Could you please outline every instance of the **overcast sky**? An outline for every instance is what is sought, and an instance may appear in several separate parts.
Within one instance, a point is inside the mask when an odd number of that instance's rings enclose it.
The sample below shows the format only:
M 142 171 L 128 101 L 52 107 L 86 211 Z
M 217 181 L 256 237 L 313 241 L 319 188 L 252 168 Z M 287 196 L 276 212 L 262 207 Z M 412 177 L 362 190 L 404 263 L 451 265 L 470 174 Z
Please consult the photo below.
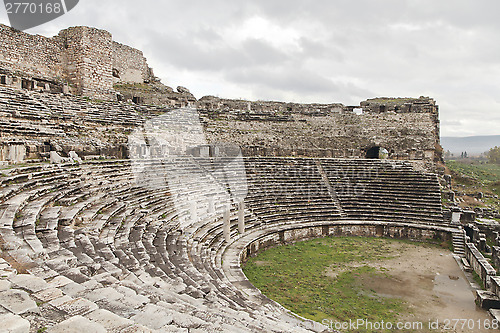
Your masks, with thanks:
M 323 0 L 308 1 L 292 0 L 212 1 L 94 0 L 80 0 L 79 4 L 66 15 L 44 25 L 30 29 L 28 33 L 52 36 L 68 26 L 87 25 L 109 30 L 116 41 L 141 49 L 158 77 L 168 86 L 186 86 L 198 98 L 207 95 L 234 98 L 328 103 L 338 102 L 348 105 L 358 105 L 360 101 L 374 97 L 418 97 L 422 95 L 433 97 L 440 106 L 441 129 L 443 136 L 500 135 L 500 1 L 496 0 Z M 4 7 L 0 12 L 0 23 L 9 24 Z

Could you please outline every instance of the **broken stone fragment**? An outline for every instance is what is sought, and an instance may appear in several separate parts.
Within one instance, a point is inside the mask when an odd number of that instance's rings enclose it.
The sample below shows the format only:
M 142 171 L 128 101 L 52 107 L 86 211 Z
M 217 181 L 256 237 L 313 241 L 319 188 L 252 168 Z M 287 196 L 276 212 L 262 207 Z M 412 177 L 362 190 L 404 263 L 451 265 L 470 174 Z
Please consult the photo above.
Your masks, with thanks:
M 190 94 L 189 88 L 188 90 L 187 88 L 182 86 L 179 86 L 176 88 L 179 93 L 183 93 Z

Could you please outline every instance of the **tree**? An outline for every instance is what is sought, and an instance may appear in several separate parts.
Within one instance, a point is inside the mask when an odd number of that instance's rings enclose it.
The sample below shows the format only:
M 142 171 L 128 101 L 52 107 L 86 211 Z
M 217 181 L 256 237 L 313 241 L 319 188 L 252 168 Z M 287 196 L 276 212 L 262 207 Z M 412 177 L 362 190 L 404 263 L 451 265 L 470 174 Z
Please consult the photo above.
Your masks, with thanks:
M 495 148 L 491 148 L 487 154 L 488 158 L 490 163 L 500 164 L 500 147 L 498 146 L 493 147 Z

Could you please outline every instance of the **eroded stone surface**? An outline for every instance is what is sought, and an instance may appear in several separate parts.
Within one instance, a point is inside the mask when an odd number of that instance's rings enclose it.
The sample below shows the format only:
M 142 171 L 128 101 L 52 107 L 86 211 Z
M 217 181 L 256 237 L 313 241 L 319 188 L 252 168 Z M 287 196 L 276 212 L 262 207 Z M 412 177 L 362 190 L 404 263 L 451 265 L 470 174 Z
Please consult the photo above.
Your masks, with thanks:
M 20 290 L 9 289 L 0 293 L 0 304 L 4 307 L 10 311 L 15 314 L 22 314 L 32 312 L 39 312 L 37 305 L 30 297 L 28 293 Z
M 83 298 L 78 298 L 76 299 L 69 300 L 56 306 L 57 309 L 63 311 L 72 316 L 77 315 L 83 315 L 95 310 L 99 307 L 94 303 L 87 300 Z
M 108 330 L 117 331 L 128 327 L 133 325 L 134 323 L 133 321 L 119 316 L 107 310 L 98 309 L 85 316 L 94 322 L 95 322 L 100 324 Z
M 28 274 L 18 274 L 10 279 L 10 280 L 16 288 L 21 288 L 26 290 L 32 293 L 38 292 L 42 290 L 47 289 L 49 286 L 46 281 L 41 278 Z
M 97 323 L 91 321 L 79 315 L 77 315 L 66 320 L 48 329 L 46 332 L 53 333 L 91 333 L 89 332 L 96 333 L 106 333 L 106 329 L 101 325 Z
M 33 294 L 32 297 L 43 303 L 49 302 L 58 298 L 62 298 L 63 294 L 61 290 L 56 288 L 49 288 L 44 290 L 43 290 Z
M 11 288 L 11 283 L 9 281 L 5 280 L 0 280 L 0 292 L 3 291 L 7 290 Z
M 0 332 L 5 333 L 28 333 L 30 329 L 30 325 L 29 321 L 17 315 L 11 314 L 0 314 Z
M 168 314 L 166 310 L 162 308 L 152 304 L 147 304 L 141 311 L 141 312 L 131 318 L 133 320 L 138 323 L 146 326 L 153 329 L 159 329 L 162 327 L 171 323 L 173 319 L 171 315 Z

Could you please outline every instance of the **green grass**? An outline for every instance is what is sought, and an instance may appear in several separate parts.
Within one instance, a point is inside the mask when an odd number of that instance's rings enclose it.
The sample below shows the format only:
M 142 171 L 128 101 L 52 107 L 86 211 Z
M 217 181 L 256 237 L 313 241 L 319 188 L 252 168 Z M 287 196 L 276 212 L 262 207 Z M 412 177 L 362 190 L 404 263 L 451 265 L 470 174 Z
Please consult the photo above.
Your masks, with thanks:
M 464 175 L 471 178 L 477 182 L 484 182 L 488 183 L 500 181 L 500 165 L 494 164 L 484 163 L 477 163 L 473 164 L 460 162 L 452 160 L 446 162 L 446 166 L 452 171 L 459 174 Z
M 459 185 L 464 186 L 463 191 L 467 194 L 473 194 L 478 192 L 482 192 L 486 194 L 500 196 L 500 165 L 485 163 L 480 163 L 476 162 L 472 163 L 468 163 L 451 160 L 446 162 L 446 166 L 450 169 L 454 186 Z M 491 197 L 483 199 L 485 205 L 474 205 L 481 207 L 486 205 L 500 210 L 500 200 Z
M 377 238 L 357 237 L 328 237 L 272 248 L 261 253 L 247 261 L 243 269 L 249 280 L 267 296 L 301 316 L 320 322 L 324 319 L 342 321 L 361 318 L 375 322 L 386 321 L 396 321 L 398 314 L 411 312 L 402 299 L 378 296 L 375 292 L 364 287 L 362 280 L 377 276 L 388 276 L 386 271 L 369 266 L 368 262 L 390 259 L 389 251 L 391 243 L 401 241 Z M 328 274 L 328 267 L 333 267 L 337 275 Z M 422 243 L 426 246 L 436 246 Z
M 484 286 L 483 282 L 479 275 L 474 271 L 472 271 L 473 280 L 480 286 L 481 286 L 482 289 L 485 289 Z

